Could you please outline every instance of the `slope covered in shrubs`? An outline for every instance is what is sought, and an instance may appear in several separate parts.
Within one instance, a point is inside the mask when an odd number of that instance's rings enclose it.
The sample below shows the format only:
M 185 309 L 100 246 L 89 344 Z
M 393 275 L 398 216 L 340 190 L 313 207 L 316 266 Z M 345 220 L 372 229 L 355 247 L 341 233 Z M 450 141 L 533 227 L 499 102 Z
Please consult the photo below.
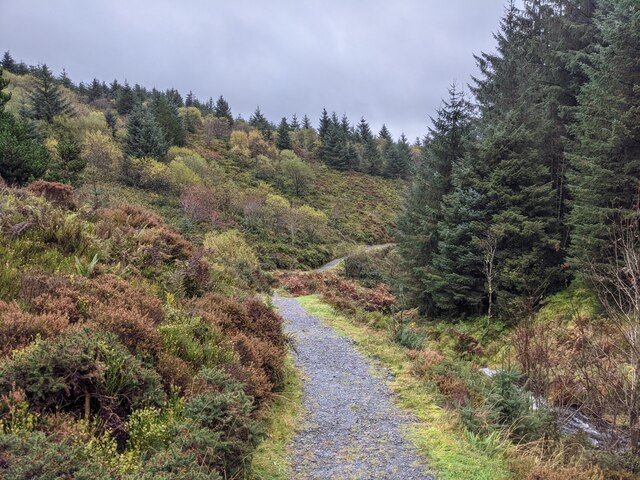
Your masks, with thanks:
M 219 249 L 197 247 L 153 213 L 139 206 L 124 204 L 95 209 L 81 205 L 71 187 L 60 184 L 41 182 L 24 189 L 0 188 L 0 392 L 0 471 L 4 478 L 162 478 L 206 479 L 233 478 L 245 471 L 261 435 L 258 419 L 262 405 L 282 387 L 287 340 L 282 333 L 281 318 L 255 296 L 268 280 L 252 281 L 263 274 L 258 269 L 239 284 L 223 283 L 220 272 L 233 281 L 238 267 L 221 258 Z

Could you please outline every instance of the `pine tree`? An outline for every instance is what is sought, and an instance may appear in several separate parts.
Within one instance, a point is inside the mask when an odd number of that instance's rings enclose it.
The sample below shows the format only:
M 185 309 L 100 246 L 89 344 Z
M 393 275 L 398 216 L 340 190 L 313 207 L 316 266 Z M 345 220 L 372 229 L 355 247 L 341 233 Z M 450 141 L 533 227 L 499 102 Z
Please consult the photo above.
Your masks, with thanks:
M 229 122 L 230 125 L 233 125 L 234 120 L 231 111 L 231 109 L 227 101 L 221 95 L 218 99 L 215 105 L 214 112 L 214 116 L 222 118 L 226 118 Z
M 291 130 L 295 131 L 300 129 L 300 124 L 298 120 L 297 115 L 294 113 L 292 117 L 292 120 L 290 125 L 291 129 Z
M 258 106 L 252 115 L 249 120 L 249 124 L 260 131 L 262 135 L 265 140 L 271 140 L 273 127 L 271 124 L 262 113 L 259 106 Z
M 632 214 L 640 203 L 640 74 L 638 45 L 640 45 L 640 5 L 634 0 L 605 0 L 600 3 L 600 10 L 596 21 L 601 42 L 590 56 L 587 71 L 589 80 L 579 96 L 579 103 L 576 114 L 577 122 L 573 130 L 576 140 L 572 158 L 574 170 L 571 176 L 574 200 L 571 221 L 573 228 L 571 253 L 577 266 L 601 262 L 610 252 L 609 231 L 624 218 Z
M 127 135 L 125 143 L 125 153 L 130 156 L 135 157 L 153 157 L 157 159 L 163 159 L 168 149 L 168 145 L 165 138 L 162 130 L 151 112 L 140 105 L 136 105 L 129 116 L 127 123 Z
M 64 67 L 58 79 L 59 83 L 63 86 L 70 89 L 73 89 L 74 87 L 73 83 L 69 77 Z
M 371 174 L 376 174 L 382 171 L 381 159 L 375 139 L 367 122 L 363 116 L 358 125 L 356 132 L 362 146 L 361 150 L 360 167 L 362 170 Z
M 471 128 L 471 106 L 462 92 L 458 91 L 454 84 L 449 91 L 449 98 L 437 112 L 436 118 L 432 119 L 433 126 L 429 130 L 428 142 L 425 149 L 425 158 L 414 180 L 403 211 L 398 219 L 398 240 L 401 254 L 407 264 L 414 301 L 425 311 L 434 312 L 442 312 L 434 297 L 434 278 L 441 275 L 434 263 L 434 258 L 440 246 L 438 231 L 443 218 L 443 199 L 453 191 L 452 177 L 454 169 L 462 160 L 466 153 L 466 140 Z M 384 139 L 388 138 L 388 132 L 384 126 L 381 135 Z
M 411 155 L 410 146 L 404 133 L 402 133 L 398 142 L 392 146 L 389 158 L 385 167 L 385 175 L 390 178 L 406 178 L 409 172 L 411 160 Z
M 194 96 L 192 91 L 189 91 L 186 97 L 185 102 L 185 107 L 195 106 L 194 105 Z
M 5 51 L 4 54 L 2 61 L 2 65 L 3 69 L 11 73 L 17 74 L 17 67 L 16 63 L 11 55 L 9 51 Z
M 276 147 L 281 150 L 292 150 L 292 145 L 290 135 L 290 127 L 287 121 L 286 117 L 283 117 L 278 127 L 277 132 Z
M 36 85 L 34 91 L 30 97 L 32 108 L 32 114 L 35 119 L 43 120 L 49 123 L 53 122 L 54 117 L 58 115 L 63 115 L 72 113 L 71 106 L 66 100 L 49 67 L 45 63 L 36 70 Z
M 393 146 L 393 139 L 388 129 L 384 123 L 378 135 L 378 163 L 372 166 L 369 173 L 373 175 L 381 175 L 389 162 Z
M 327 112 L 326 108 L 323 108 L 322 114 L 319 123 L 319 127 L 318 131 L 319 137 L 321 142 L 324 142 L 329 130 L 330 124 L 331 126 L 331 121 Z
M 302 124 L 302 128 L 305 129 L 312 129 L 313 127 L 311 124 L 311 122 L 308 116 L 305 114 L 303 118 Z
M 117 129 L 117 117 L 113 112 L 112 110 L 107 110 L 104 114 L 105 120 L 111 132 L 112 136 L 115 140 L 116 137 Z
M 92 102 L 101 98 L 103 94 L 101 82 L 96 78 L 94 78 L 91 84 L 88 88 L 87 95 L 87 101 Z
M 127 115 L 132 112 L 136 104 L 136 98 L 134 93 L 132 89 L 129 85 L 126 79 L 124 85 L 119 91 L 116 103 L 116 108 L 117 112 L 121 115 Z
M 161 128 L 163 132 L 165 140 L 171 145 L 184 146 L 186 143 L 186 133 L 176 107 L 168 101 L 166 96 L 156 91 L 151 108 L 154 116 Z

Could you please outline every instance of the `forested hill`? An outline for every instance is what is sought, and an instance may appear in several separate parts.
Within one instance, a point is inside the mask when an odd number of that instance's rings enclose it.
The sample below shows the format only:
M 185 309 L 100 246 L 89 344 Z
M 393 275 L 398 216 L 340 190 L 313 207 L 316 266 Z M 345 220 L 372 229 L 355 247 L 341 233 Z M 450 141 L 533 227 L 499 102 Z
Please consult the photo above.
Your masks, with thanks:
M 189 93 L 184 96 L 174 89 L 163 92 L 113 80 L 109 85 L 96 79 L 88 85 L 73 83 L 64 72 L 56 76 L 47 65 L 30 66 L 15 61 L 8 51 L 2 60 L 5 99 L 2 130 L 5 143 L 0 158 L 0 175 L 8 185 L 21 186 L 38 179 L 71 184 L 95 208 L 126 200 L 152 208 L 188 237 L 201 242 L 205 233 L 233 230 L 254 246 L 265 268 L 315 267 L 358 244 L 388 243 L 404 185 L 420 155 L 420 143 L 410 145 L 403 134 L 395 142 L 386 126 L 375 136 L 364 118 L 356 125 L 324 110 L 319 117 L 317 131 L 308 116 L 283 118 L 277 125 L 267 120 L 258 107 L 248 121 L 233 116 L 231 108 L 222 96 L 202 102 Z

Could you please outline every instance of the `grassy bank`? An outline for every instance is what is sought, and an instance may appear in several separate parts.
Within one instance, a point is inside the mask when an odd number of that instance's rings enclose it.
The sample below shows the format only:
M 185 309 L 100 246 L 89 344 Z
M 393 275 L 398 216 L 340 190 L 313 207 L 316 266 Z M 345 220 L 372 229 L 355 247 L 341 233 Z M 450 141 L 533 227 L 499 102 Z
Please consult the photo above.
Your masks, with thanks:
M 289 480 L 292 476 L 288 446 L 296 432 L 296 427 L 301 416 L 303 395 L 302 388 L 302 380 L 299 372 L 294 365 L 292 357 L 288 355 L 284 372 L 285 376 L 284 389 L 273 400 L 265 410 L 262 419 L 262 425 L 266 432 L 266 438 L 257 449 L 252 459 L 251 480 Z

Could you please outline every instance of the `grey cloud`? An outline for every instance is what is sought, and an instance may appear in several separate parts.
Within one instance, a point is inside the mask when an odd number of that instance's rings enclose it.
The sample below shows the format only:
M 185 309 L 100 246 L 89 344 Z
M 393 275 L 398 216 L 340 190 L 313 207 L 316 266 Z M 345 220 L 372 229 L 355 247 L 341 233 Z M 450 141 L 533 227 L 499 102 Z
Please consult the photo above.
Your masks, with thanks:
M 464 86 L 475 69 L 472 54 L 494 49 L 492 33 L 497 30 L 504 0 L 386 0 L 277 0 L 268 2 L 256 0 L 227 1 L 195 0 L 182 1 L 134 0 L 92 1 L 70 0 L 18 0 L 2 2 L 0 22 L 0 48 L 29 63 L 47 62 L 57 72 L 64 67 L 74 81 L 89 81 L 95 77 L 108 81 L 115 78 L 162 89 L 174 87 L 185 93 L 191 89 L 202 100 L 224 94 L 235 112 L 247 118 L 257 105 L 275 122 L 283 116 L 308 114 L 315 123 L 322 108 L 347 114 L 354 124 L 364 115 L 376 130 L 385 121 L 395 137 L 404 131 L 410 139 L 425 134 L 430 118 L 453 79 Z

